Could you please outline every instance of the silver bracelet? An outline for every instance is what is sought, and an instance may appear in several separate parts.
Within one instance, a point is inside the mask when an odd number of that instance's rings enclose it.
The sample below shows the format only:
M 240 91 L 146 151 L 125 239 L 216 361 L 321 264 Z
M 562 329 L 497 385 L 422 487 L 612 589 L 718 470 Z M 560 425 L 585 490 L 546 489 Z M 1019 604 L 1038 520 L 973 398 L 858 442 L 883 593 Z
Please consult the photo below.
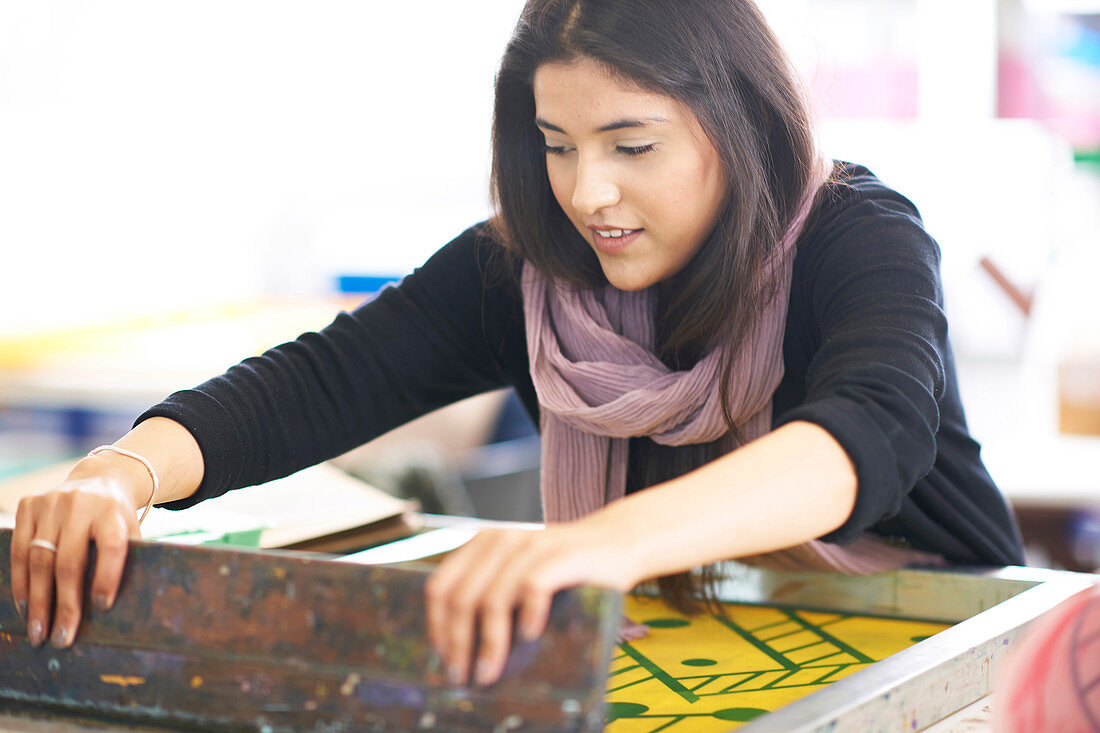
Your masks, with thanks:
M 152 506 L 159 489 L 159 478 L 157 473 L 152 465 L 147 459 L 140 455 L 131 451 L 112 445 L 102 445 L 90 451 L 87 455 L 92 456 L 104 451 L 110 451 L 131 458 L 140 462 L 148 472 L 152 480 L 153 486 L 152 493 L 142 512 L 138 522 L 139 528 Z

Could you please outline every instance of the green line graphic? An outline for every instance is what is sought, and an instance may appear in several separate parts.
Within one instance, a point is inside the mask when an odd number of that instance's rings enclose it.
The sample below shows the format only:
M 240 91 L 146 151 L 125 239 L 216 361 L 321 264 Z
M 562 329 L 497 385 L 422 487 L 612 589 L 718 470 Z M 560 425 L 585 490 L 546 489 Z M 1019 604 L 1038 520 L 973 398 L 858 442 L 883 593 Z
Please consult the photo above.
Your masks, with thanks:
M 608 677 L 612 677 L 635 669 L 638 669 L 641 665 L 636 664 L 616 670 L 609 671 Z
M 788 619 L 782 619 L 777 621 L 771 622 L 755 628 L 750 631 L 755 634 L 766 629 L 781 625 L 788 623 Z
M 732 692 L 738 687 L 757 678 L 766 672 L 761 671 L 749 673 L 736 673 L 739 674 L 749 674 L 746 678 L 735 683 L 714 694 L 724 694 Z
M 623 650 L 669 689 L 679 695 L 689 703 L 697 702 L 699 697 L 683 686 L 680 682 L 670 675 L 628 643 L 624 642 L 619 645 Z
M 724 675 L 713 675 L 707 678 L 706 678 L 700 683 L 690 688 L 690 692 L 694 693 L 706 686 L 714 682 Z
M 654 677 L 648 676 L 635 681 L 624 684 L 618 687 L 608 689 L 607 693 L 617 692 L 628 688 L 637 685 L 650 681 Z
M 746 711 L 763 714 L 764 710 L 736 705 L 753 705 L 773 694 L 798 696 L 830 684 L 844 675 L 878 661 L 831 633 L 830 627 L 845 621 L 876 617 L 863 615 L 767 606 L 779 615 L 769 620 L 760 617 L 712 616 L 720 625 L 748 645 L 748 650 L 733 638 L 724 638 L 722 632 L 708 632 L 707 645 L 713 639 L 738 647 L 737 656 L 726 659 L 725 654 L 685 651 L 674 645 L 653 647 L 654 658 L 647 656 L 645 644 L 619 643 L 609 681 L 619 685 L 608 689 L 608 694 L 634 688 L 624 696 L 644 699 L 645 694 L 657 694 L 648 684 L 657 683 L 693 707 L 676 711 L 647 710 L 633 701 L 616 703 L 626 707 L 608 721 L 631 719 L 633 729 L 654 733 L 674 733 L 693 728 L 695 721 L 743 720 L 737 716 Z M 768 661 L 747 655 L 749 648 L 764 654 Z M 841 636 L 851 632 L 851 626 L 838 630 Z M 668 623 L 665 628 L 679 628 L 687 623 L 682 621 L 678 626 Z M 657 660 L 667 660 L 669 669 L 665 670 Z M 802 640 L 794 639 L 799 634 L 804 634 Z M 795 647 L 781 648 L 793 642 Z M 860 637 L 852 634 L 857 644 Z M 749 618 L 760 624 L 753 626 Z M 768 668 L 752 670 L 752 666 Z
M 788 632 L 785 632 L 774 636 L 766 637 L 761 636 L 759 637 L 762 641 L 769 642 L 789 636 L 801 633 L 806 630 L 800 627 Z
M 789 670 L 774 680 L 762 686 L 760 689 L 774 689 L 779 687 L 779 683 L 801 671 L 800 667 L 795 669 Z M 803 685 L 791 685 L 783 687 L 801 686 Z
M 832 657 L 846 654 L 846 652 L 838 651 L 832 651 L 822 656 L 804 661 L 802 665 L 805 668 L 809 668 L 815 663 Z M 815 665 L 819 667 L 826 666 L 832 666 L 831 664 L 829 665 Z
M 783 651 L 784 654 L 790 654 L 794 652 L 828 643 L 821 640 L 817 640 L 800 646 L 784 650 Z M 830 655 L 835 653 L 837 652 L 831 652 Z
M 816 679 L 810 684 L 815 685 L 824 684 L 828 678 L 854 665 L 841 665 Z
M 859 662 L 866 663 L 870 663 L 875 660 L 852 647 L 829 633 L 819 626 L 811 623 L 802 618 L 795 612 L 783 609 L 783 613 L 790 617 L 794 621 L 802 625 L 808 630 L 818 634 L 823 639 L 831 643 L 839 649 L 846 652 Z
M 823 622 L 817 625 L 820 627 L 831 625 L 836 623 L 854 618 L 854 616 L 850 614 L 842 614 L 828 621 Z
M 771 658 L 778 663 L 784 668 L 797 670 L 800 666 L 788 659 L 782 654 L 773 649 L 731 620 L 715 616 L 717 620 L 739 635 L 746 641 Z

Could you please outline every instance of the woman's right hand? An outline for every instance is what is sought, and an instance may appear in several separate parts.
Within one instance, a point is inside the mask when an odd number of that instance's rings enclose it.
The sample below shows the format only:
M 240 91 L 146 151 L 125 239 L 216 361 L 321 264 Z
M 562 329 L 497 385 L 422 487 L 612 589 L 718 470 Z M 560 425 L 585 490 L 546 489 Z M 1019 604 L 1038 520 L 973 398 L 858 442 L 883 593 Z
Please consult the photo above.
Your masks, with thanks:
M 140 538 L 134 494 L 141 490 L 126 472 L 104 470 L 99 461 L 86 459 L 82 462 L 97 464 L 99 470 L 88 471 L 79 464 L 66 481 L 51 491 L 22 499 L 17 511 L 11 546 L 11 586 L 16 606 L 27 622 L 28 639 L 33 646 L 40 646 L 48 637 L 54 646 L 61 648 L 72 645 L 83 611 L 84 582 L 89 552 L 89 541 L 95 542 L 97 557 L 91 588 L 92 605 L 102 612 L 113 605 L 120 584 L 130 538 Z
M 90 595 L 93 606 L 102 611 L 111 608 L 118 593 L 130 539 L 140 539 L 136 509 L 151 503 L 164 503 L 191 497 L 202 482 L 205 468 L 199 445 L 186 427 L 168 418 L 154 417 L 143 421 L 115 443 L 115 447 L 136 453 L 145 460 L 113 451 L 97 452 L 79 461 L 62 484 L 43 494 L 22 499 L 18 507 L 11 549 L 11 583 L 15 603 L 27 622 L 28 638 L 37 647 L 50 637 L 55 647 L 71 646 L 83 612 L 84 586 L 90 543 L 95 542 L 97 554 Z M 153 497 L 152 469 L 146 466 L 155 466 L 160 486 Z

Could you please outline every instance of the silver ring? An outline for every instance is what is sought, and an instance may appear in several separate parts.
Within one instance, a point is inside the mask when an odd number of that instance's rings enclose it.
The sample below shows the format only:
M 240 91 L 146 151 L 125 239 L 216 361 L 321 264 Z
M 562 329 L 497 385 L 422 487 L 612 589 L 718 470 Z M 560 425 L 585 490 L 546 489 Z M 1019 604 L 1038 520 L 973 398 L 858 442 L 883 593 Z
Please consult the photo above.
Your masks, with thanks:
M 42 539 L 33 539 L 30 543 L 30 547 L 39 547 L 54 553 L 58 551 L 57 546 L 52 542 Z

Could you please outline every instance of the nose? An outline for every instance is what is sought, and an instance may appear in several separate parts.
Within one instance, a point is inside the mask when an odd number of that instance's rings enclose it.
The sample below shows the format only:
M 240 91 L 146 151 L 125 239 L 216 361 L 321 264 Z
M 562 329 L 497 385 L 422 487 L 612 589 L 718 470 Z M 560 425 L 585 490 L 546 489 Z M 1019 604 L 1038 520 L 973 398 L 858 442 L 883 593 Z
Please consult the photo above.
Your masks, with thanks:
M 572 202 L 574 208 L 579 214 L 591 215 L 602 209 L 619 203 L 621 196 L 619 187 L 605 166 L 595 161 L 578 161 L 576 172 L 575 186 L 573 191 Z

